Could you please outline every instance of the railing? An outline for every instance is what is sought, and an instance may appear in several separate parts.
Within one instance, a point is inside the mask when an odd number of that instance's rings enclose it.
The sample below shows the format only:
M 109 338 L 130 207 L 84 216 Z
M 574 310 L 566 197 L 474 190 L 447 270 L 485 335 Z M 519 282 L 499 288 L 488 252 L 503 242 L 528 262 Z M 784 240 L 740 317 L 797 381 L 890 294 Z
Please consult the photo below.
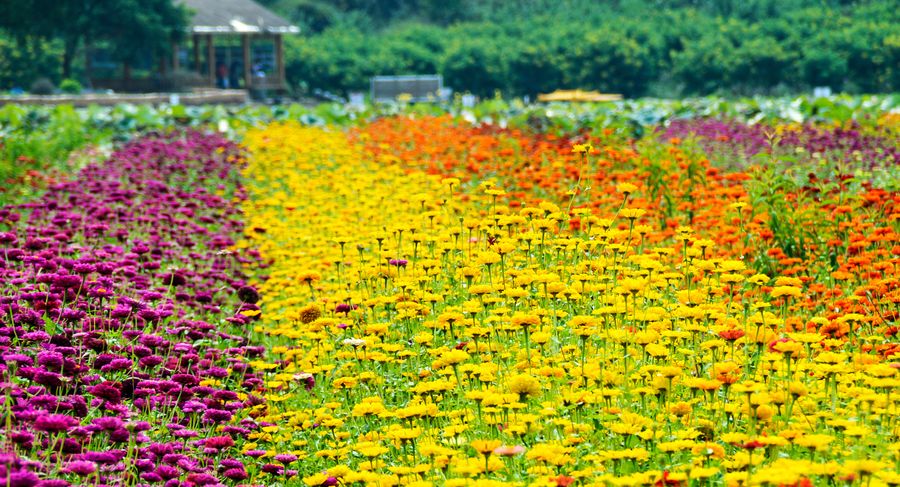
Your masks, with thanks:
M 287 88 L 284 82 L 276 77 L 252 77 L 250 81 L 250 89 L 257 90 L 270 90 L 279 91 L 284 90 Z
M 419 102 L 437 100 L 443 93 L 443 81 L 441 75 L 408 75 L 404 76 L 375 76 L 370 80 L 371 96 L 374 102 L 394 101 L 401 95 L 410 95 L 410 101 Z
M 8 104 L 33 105 L 57 105 L 64 104 L 76 106 L 103 105 L 114 105 L 123 103 L 136 104 L 151 104 L 156 105 L 174 103 L 185 105 L 228 104 L 242 104 L 247 102 L 248 95 L 246 90 L 230 90 L 209 89 L 187 93 L 145 93 L 139 94 L 129 93 L 101 94 L 63 95 L 32 95 L 0 96 L 0 106 Z
M 95 89 L 106 89 L 121 93 L 136 93 L 157 92 L 164 91 L 164 80 L 160 78 L 152 78 L 139 77 L 130 79 L 116 78 L 95 78 L 91 79 L 91 86 Z

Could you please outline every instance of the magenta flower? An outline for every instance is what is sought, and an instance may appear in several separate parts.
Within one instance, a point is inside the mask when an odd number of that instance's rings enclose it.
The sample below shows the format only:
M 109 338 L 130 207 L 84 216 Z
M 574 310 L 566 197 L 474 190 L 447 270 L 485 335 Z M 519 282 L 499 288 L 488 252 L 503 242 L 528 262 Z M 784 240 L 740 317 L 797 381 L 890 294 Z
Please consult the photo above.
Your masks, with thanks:
M 96 472 L 97 466 L 94 462 L 86 461 L 72 461 L 67 464 L 64 470 L 71 473 L 75 474 L 79 476 L 86 476 Z
M 55 433 L 64 432 L 78 423 L 79 422 L 72 417 L 60 414 L 46 414 L 38 417 L 34 422 L 34 428 L 39 431 L 43 431 L 49 433 Z

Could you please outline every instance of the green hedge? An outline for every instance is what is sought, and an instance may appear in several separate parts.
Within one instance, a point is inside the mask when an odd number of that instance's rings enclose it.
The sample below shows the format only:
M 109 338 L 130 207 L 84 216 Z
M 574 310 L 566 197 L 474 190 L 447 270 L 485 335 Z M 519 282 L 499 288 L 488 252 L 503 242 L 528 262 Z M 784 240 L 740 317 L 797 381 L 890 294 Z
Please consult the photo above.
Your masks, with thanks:
M 27 91 L 35 81 L 41 78 L 47 78 L 54 82 L 59 81 L 58 59 L 61 55 L 61 49 L 55 44 L 32 39 L 24 40 L 18 42 L 0 35 L 0 89 L 17 87 Z
M 851 9 L 835 10 L 816 8 L 796 9 L 782 15 L 759 20 L 717 16 L 709 12 L 687 8 L 664 10 L 640 16 L 610 15 L 562 20 L 549 14 L 487 22 L 465 22 L 446 27 L 429 24 L 400 24 L 378 31 L 355 29 L 344 24 L 333 26 L 316 35 L 289 39 L 287 52 L 288 78 L 296 86 L 340 92 L 366 90 L 370 75 L 441 73 L 449 87 L 487 97 L 499 90 L 510 95 L 531 95 L 559 88 L 581 88 L 623 93 L 627 96 L 717 94 L 734 95 L 799 91 L 822 85 L 848 92 L 893 92 L 900 89 L 900 14 L 886 2 L 878 2 Z

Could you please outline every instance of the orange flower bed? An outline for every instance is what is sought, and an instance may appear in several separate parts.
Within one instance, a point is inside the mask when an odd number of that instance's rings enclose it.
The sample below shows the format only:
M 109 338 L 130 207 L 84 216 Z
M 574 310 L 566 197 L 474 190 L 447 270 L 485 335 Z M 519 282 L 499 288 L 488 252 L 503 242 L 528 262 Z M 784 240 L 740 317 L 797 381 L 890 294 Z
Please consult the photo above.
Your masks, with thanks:
M 900 194 L 876 188 L 864 181 L 851 189 L 852 181 L 822 182 L 811 175 L 806 185 L 789 190 L 770 187 L 764 168 L 752 167 L 746 172 L 728 172 L 712 166 L 703 154 L 685 150 L 677 138 L 664 145 L 653 142 L 579 136 L 569 139 L 547 134 L 527 134 L 520 130 L 458 124 L 449 117 L 407 118 L 383 118 L 356 130 L 352 137 L 381 159 L 415 170 L 457 178 L 474 186 L 486 180 L 496 181 L 505 191 L 498 198 L 514 209 L 549 201 L 568 206 L 572 230 L 586 230 L 600 220 L 621 217 L 622 200 L 617 188 L 622 184 L 635 186 L 627 209 L 644 210 L 635 219 L 616 219 L 619 230 L 645 226 L 646 236 L 633 238 L 635 244 L 643 238 L 647 244 L 671 243 L 677 255 L 685 242 L 677 238 L 678 227 L 690 227 L 698 239 L 709 240 L 709 256 L 745 261 L 749 267 L 772 274 L 795 276 L 808 286 L 811 294 L 791 305 L 813 311 L 842 310 L 826 314 L 831 322 L 844 313 L 870 312 L 873 305 L 859 296 L 897 301 L 900 296 L 895 280 L 900 259 L 900 237 L 896 230 L 900 214 Z M 891 322 L 897 311 L 885 311 L 886 315 L 871 317 L 878 323 Z M 589 154 L 572 151 L 579 143 L 592 146 Z M 815 328 L 815 323 L 790 324 L 792 328 Z M 820 186 L 832 188 L 824 193 Z

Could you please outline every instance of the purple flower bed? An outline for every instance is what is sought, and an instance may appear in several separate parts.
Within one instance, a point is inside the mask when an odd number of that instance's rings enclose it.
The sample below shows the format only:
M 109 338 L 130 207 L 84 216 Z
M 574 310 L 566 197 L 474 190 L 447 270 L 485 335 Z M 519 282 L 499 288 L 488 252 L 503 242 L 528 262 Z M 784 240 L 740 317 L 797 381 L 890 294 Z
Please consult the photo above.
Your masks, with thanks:
M 883 128 L 864 130 L 855 124 L 848 128 L 836 127 L 823 127 L 807 124 L 794 129 L 778 131 L 778 147 L 794 155 L 798 147 L 805 150 L 806 157 L 817 153 L 830 162 L 850 163 L 854 167 L 871 168 L 892 166 L 900 161 L 900 146 L 895 135 Z M 660 129 L 660 139 L 667 140 L 674 138 L 684 139 L 695 138 L 707 152 L 738 156 L 740 160 L 770 149 L 770 135 L 777 132 L 775 127 L 762 124 L 747 124 L 742 122 L 711 119 L 674 120 L 664 130 Z
M 0 468 L 0 481 L 9 486 L 61 486 L 73 484 L 189 486 L 231 484 L 247 479 L 255 468 L 236 446 L 260 426 L 253 418 L 262 404 L 262 378 L 247 364 L 265 351 L 248 340 L 253 319 L 241 313 L 257 310 L 258 293 L 245 283 L 241 265 L 258 262 L 258 254 L 239 255 L 228 250 L 243 227 L 234 201 L 244 196 L 236 180 L 241 154 L 237 146 L 215 135 L 189 134 L 147 137 L 124 147 L 104 163 L 88 166 L 72 181 L 52 186 L 45 196 L 33 203 L 0 209 Z

